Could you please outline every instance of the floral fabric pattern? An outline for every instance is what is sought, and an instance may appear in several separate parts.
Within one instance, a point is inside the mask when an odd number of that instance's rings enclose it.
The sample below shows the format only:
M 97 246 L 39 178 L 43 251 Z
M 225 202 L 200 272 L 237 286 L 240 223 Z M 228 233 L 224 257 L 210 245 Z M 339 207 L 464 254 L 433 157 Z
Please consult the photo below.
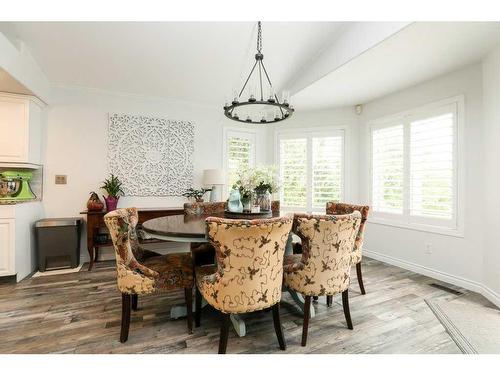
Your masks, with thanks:
M 274 212 L 279 212 L 280 210 L 280 201 L 278 200 L 276 200 L 271 202 L 271 211 Z
M 348 288 L 350 280 L 351 258 L 352 251 L 361 220 L 361 215 L 358 211 L 351 214 L 335 216 L 331 215 L 317 215 L 295 214 L 292 231 L 302 239 L 302 254 L 297 254 L 285 256 L 284 267 L 284 285 L 304 295 L 316 296 L 323 295 L 333 295 L 342 292 Z
M 214 214 L 221 213 L 225 212 L 226 202 L 196 202 L 192 203 L 184 203 L 184 213 L 188 215 L 209 215 Z
M 217 266 L 212 265 L 196 267 L 196 281 L 200 292 L 209 304 L 215 308 L 225 313 L 242 313 L 261 310 L 280 302 L 283 273 L 283 258 L 286 244 L 292 225 L 292 217 L 254 220 L 235 220 L 211 217 L 207 219 L 207 231 L 210 243 L 214 246 L 216 252 Z
M 138 221 L 137 208 L 127 208 L 113 211 L 104 215 L 104 220 L 109 230 L 115 251 L 117 267 L 117 284 L 120 291 L 127 294 L 147 294 L 165 290 L 180 288 L 188 288 L 194 285 L 191 255 L 187 253 L 175 253 L 162 256 L 158 254 L 141 248 L 138 243 L 136 229 Z
M 361 214 L 361 222 L 359 231 L 356 238 L 355 244 L 352 255 L 352 263 L 356 264 L 362 261 L 362 251 L 364 235 L 365 224 L 368 217 L 370 206 L 357 205 L 345 203 L 327 202 L 326 207 L 326 214 L 333 215 L 341 215 L 353 213 L 355 211 L 359 211 Z

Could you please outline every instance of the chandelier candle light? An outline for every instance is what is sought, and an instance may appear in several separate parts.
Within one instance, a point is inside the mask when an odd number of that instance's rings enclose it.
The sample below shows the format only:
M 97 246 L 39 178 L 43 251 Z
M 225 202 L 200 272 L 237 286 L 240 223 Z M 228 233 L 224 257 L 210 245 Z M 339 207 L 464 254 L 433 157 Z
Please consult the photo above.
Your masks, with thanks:
M 294 110 L 289 101 L 288 92 L 284 92 L 281 103 L 273 89 L 271 81 L 263 62 L 264 55 L 262 53 L 262 41 L 261 22 L 258 22 L 257 47 L 257 53 L 255 56 L 255 62 L 239 94 L 236 91 L 231 104 L 227 103 L 223 106 L 225 116 L 232 120 L 247 123 L 251 123 L 255 124 L 279 122 L 288 118 L 293 114 Z M 255 97 L 255 93 L 251 92 L 247 101 L 239 101 L 255 70 L 258 66 L 258 86 L 260 89 L 260 101 Z M 253 111 L 258 113 L 258 119 L 248 113 L 244 116 L 240 116 L 244 110 L 251 110 L 255 108 L 259 110 Z M 264 91 L 263 80 L 263 72 L 268 84 L 268 88 Z M 264 99 L 264 93 L 269 93 L 268 99 Z M 272 114 L 271 118 L 267 115 L 270 111 Z

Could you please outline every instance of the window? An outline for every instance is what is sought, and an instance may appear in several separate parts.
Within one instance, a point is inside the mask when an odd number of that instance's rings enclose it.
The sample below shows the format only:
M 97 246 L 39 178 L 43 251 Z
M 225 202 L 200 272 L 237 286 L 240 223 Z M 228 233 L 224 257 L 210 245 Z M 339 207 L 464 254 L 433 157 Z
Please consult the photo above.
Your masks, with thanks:
M 297 138 L 295 139 L 283 139 L 280 143 L 280 172 L 282 187 L 282 192 L 281 199 L 283 206 L 290 207 L 307 207 L 307 191 L 306 187 L 307 181 L 307 138 Z
M 281 204 L 284 209 L 315 211 L 324 212 L 326 202 L 341 199 L 343 192 L 344 168 L 343 164 L 344 156 L 344 138 L 343 131 L 334 131 L 330 132 L 313 132 L 297 134 L 289 133 L 282 133 L 278 135 L 278 154 L 281 183 Z
M 227 172 L 227 183 L 226 188 L 229 190 L 238 179 L 237 174 L 238 170 L 242 167 L 251 167 L 255 165 L 255 133 L 232 130 L 227 130 L 225 136 L 225 168 Z
M 458 164 L 457 159 L 458 141 L 458 117 L 462 103 L 459 97 L 394 116 L 389 119 L 376 122 L 371 126 L 371 198 L 373 210 L 373 217 L 416 227 L 431 227 L 457 231 L 459 226 L 458 215 Z
M 404 156 L 403 152 L 404 138 L 404 130 L 403 125 L 398 125 L 374 130 L 372 134 L 372 148 L 373 152 L 372 161 L 373 178 L 372 203 L 374 211 L 403 214 L 403 185 L 404 175 L 403 168 Z

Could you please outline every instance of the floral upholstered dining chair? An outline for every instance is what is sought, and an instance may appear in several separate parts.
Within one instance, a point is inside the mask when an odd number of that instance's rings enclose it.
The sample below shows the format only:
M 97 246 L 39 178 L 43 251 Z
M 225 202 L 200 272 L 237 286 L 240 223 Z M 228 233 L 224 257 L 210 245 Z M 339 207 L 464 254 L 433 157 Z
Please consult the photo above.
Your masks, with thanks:
M 138 221 L 137 208 L 126 208 L 113 211 L 106 214 L 104 220 L 109 230 L 115 251 L 118 289 L 122 294 L 122 316 L 120 342 L 127 342 L 129 329 L 131 309 L 137 310 L 138 295 L 145 295 L 154 293 L 165 292 L 177 289 L 184 289 L 187 308 L 187 317 L 188 331 L 192 334 L 192 290 L 194 283 L 192 258 L 190 253 L 174 253 L 162 255 L 141 248 L 138 241 L 136 228 Z
M 226 206 L 226 202 L 196 202 L 192 203 L 184 203 L 184 215 L 208 215 L 223 214 Z M 210 264 L 215 264 L 215 249 L 208 243 L 191 243 L 190 246 L 193 259 L 195 265 Z
M 355 243 L 352 254 L 352 264 L 357 266 L 356 267 L 357 278 L 360 289 L 362 295 L 366 294 L 363 281 L 361 264 L 362 258 L 362 251 L 365 225 L 368 215 L 370 207 L 369 206 L 349 204 L 348 203 L 326 202 L 326 214 L 335 215 L 340 215 L 353 213 L 355 211 L 359 211 L 361 214 L 361 221 L 360 228 L 356 237 Z
M 187 215 L 207 215 L 205 216 L 223 214 L 227 206 L 226 202 L 193 202 L 193 203 L 184 203 L 184 214 Z M 215 264 L 215 250 L 213 246 L 208 243 L 191 243 L 190 245 L 195 265 L 211 264 Z M 271 209 L 273 213 L 279 213 L 280 209 L 280 201 L 271 201 Z
M 201 297 L 205 298 L 208 303 L 223 314 L 223 319 L 219 344 L 219 354 L 226 353 L 230 314 L 235 313 L 246 313 L 265 309 L 272 307 L 275 329 L 281 351 L 285 350 L 286 346 L 280 321 L 279 306 L 281 295 L 283 272 L 283 259 L 285 248 L 292 224 L 292 217 L 254 220 L 235 220 L 211 217 L 207 221 L 207 231 L 210 243 L 215 248 L 217 261 L 217 265 L 203 265 L 195 268 L 196 282 L 198 288 L 196 295 L 196 325 L 199 326 L 200 318 Z
M 305 296 L 304 316 L 302 338 L 302 346 L 306 346 L 310 312 L 311 298 L 317 296 L 332 296 L 342 292 L 343 309 L 349 330 L 353 328 L 348 303 L 348 289 L 350 280 L 351 258 L 352 251 L 361 220 L 361 215 L 358 211 L 348 215 L 317 215 L 295 214 L 292 231 L 302 239 L 302 254 L 286 255 L 284 261 L 284 285 L 289 288 Z

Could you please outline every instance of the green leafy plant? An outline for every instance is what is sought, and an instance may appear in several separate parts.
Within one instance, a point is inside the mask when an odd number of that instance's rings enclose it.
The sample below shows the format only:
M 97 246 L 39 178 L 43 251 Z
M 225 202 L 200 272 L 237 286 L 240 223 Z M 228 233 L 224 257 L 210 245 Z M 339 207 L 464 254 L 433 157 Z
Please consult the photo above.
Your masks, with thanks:
M 101 188 L 107 192 L 108 196 L 117 198 L 118 197 L 124 194 L 123 190 L 121 189 L 122 183 L 119 179 L 118 177 L 113 174 L 111 174 L 109 178 L 105 179 Z
M 211 189 L 201 188 L 202 189 L 198 189 L 188 188 L 185 193 L 184 193 L 181 195 L 187 198 L 193 198 L 197 201 L 202 201 L 202 199 L 205 193 L 209 191 L 211 191 Z
M 275 166 L 262 166 L 254 168 L 246 166 L 247 167 L 241 167 L 237 173 L 238 181 L 233 185 L 233 189 L 239 189 L 242 198 L 251 198 L 256 193 L 261 193 L 267 191 L 271 193 L 279 191 L 279 185 Z

